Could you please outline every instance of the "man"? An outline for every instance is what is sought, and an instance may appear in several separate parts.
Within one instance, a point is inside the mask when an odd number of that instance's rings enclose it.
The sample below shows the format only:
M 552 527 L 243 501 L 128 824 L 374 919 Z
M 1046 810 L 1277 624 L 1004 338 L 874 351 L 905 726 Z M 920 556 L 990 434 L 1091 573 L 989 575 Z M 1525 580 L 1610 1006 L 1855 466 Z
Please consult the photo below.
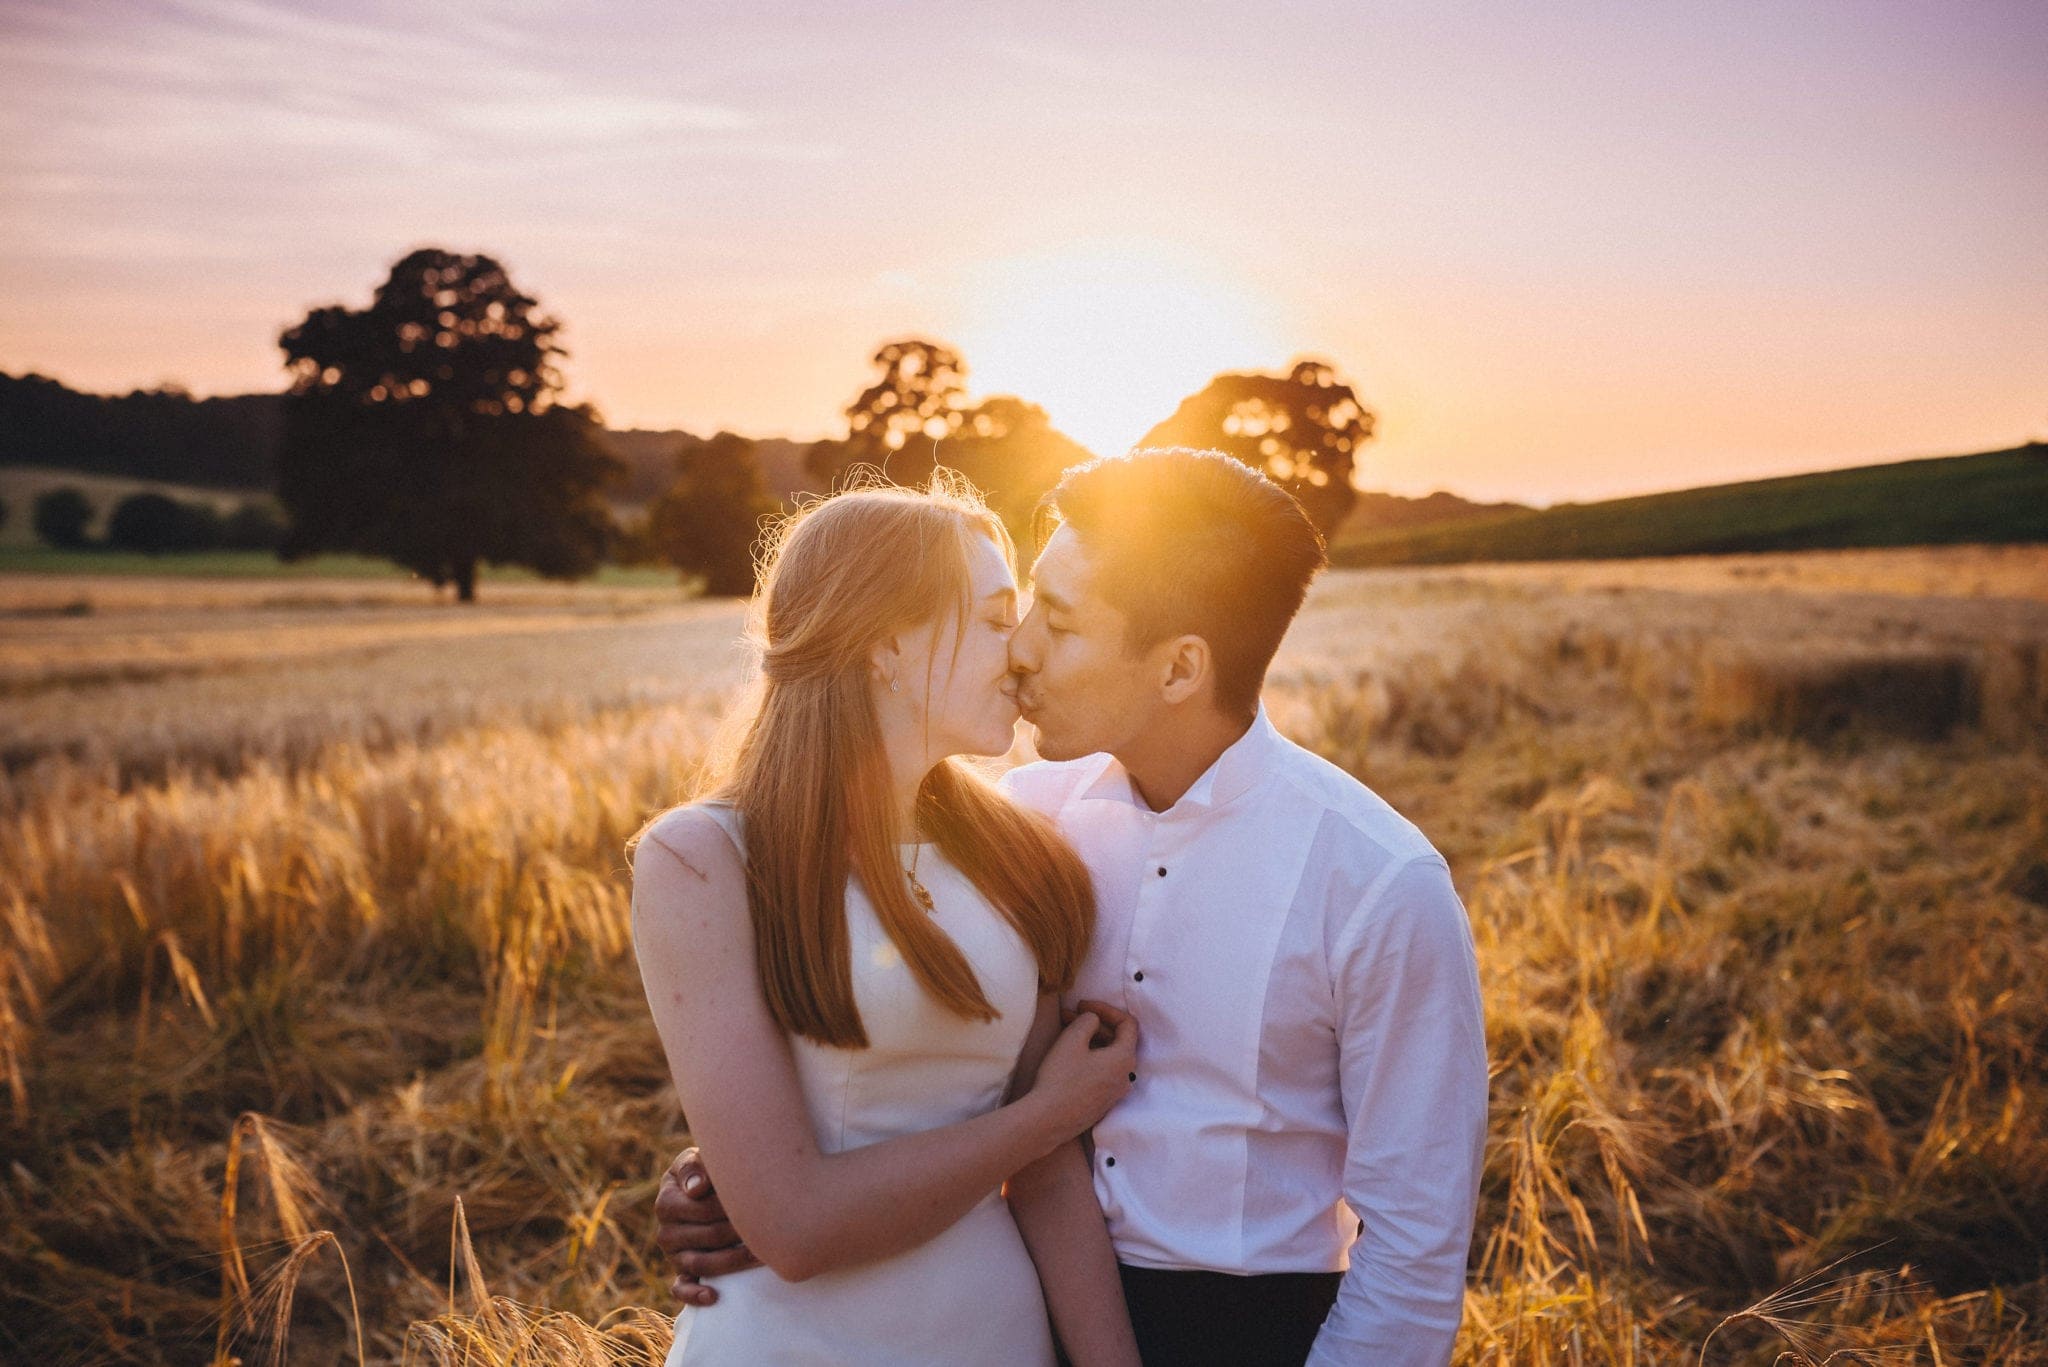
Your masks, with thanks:
M 1011 1183 L 1089 1180 L 1105 1213 L 1144 1361 L 1155 1364 L 1444 1364 L 1460 1317 L 1485 1130 L 1488 1068 L 1470 929 L 1442 858 L 1412 825 L 1352 777 L 1280 736 L 1258 701 L 1267 668 L 1325 555 L 1321 540 L 1293 498 L 1261 475 L 1219 453 L 1171 449 L 1098 460 L 1069 470 L 1045 502 L 1052 530 L 1033 569 L 1034 604 L 1009 646 L 1020 706 L 1043 760 L 1005 776 L 1011 795 L 1053 818 L 1091 867 L 1100 907 L 1096 935 L 1073 996 L 1136 1015 L 1142 1032 L 1137 1086 L 1095 1127 L 1089 1168 L 1047 1161 Z M 749 1263 L 692 1153 L 672 1165 L 656 1204 L 681 1294 L 706 1304 L 716 1296 L 697 1279 Z

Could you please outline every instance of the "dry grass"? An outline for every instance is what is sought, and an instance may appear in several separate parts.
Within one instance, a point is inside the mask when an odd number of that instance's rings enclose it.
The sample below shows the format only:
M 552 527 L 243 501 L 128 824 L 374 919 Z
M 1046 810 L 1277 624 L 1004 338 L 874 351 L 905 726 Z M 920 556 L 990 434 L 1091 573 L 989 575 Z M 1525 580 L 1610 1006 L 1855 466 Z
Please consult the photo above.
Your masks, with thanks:
M 1789 659 L 1758 656 L 1708 661 L 1699 689 L 1700 715 L 1704 722 L 1820 740 L 1854 728 L 1917 739 L 1941 739 L 1961 727 L 1986 723 L 1985 659 L 1957 653 L 1859 653 Z M 2024 719 L 2012 714 L 1997 719 L 1999 730 L 2015 730 Z M 2013 706 L 2036 710 L 2037 700 L 2023 694 L 2007 700 Z
M 1897 597 L 2008 598 L 2048 601 L 2048 545 L 1992 545 L 1812 551 L 1517 564 L 1481 564 L 1413 570 L 1406 573 L 1459 582 L 1554 586 L 1568 592 L 1611 589 L 1654 589 L 1720 594 L 1734 589 L 1836 594 L 1867 594 Z
M 2048 1356 L 2048 1130 L 2041 1113 L 2048 1013 L 2048 791 L 2040 673 L 2048 608 L 2032 601 L 1749 590 L 1731 566 L 1722 592 L 1410 573 L 1333 576 L 1291 638 L 1269 698 L 1282 727 L 1364 776 L 1444 845 L 1475 920 L 1494 1063 L 1494 1125 L 1460 1364 L 1872 1361 L 2027 1363 Z M 627 617 L 570 605 L 510 605 L 495 631 L 465 617 L 452 649 L 406 626 L 371 646 L 339 636 L 264 660 L 195 650 L 189 675 L 30 692 L 1 701 L 19 759 L 0 786 L 0 1358 L 155 1363 L 289 1352 L 296 1362 L 618 1362 L 659 1357 L 667 1302 L 650 1237 L 653 1182 L 682 1134 L 626 946 L 625 835 L 682 786 L 731 678 L 731 610 L 707 606 Z M 1780 700 L 1813 661 L 1953 660 L 1975 702 L 1924 737 L 1894 734 L 1857 703 L 1844 727 L 1804 725 Z M 318 638 L 320 608 L 246 609 Z M 1725 681 L 1728 659 L 1758 662 L 1753 694 Z M 220 628 L 163 606 L 162 633 Z

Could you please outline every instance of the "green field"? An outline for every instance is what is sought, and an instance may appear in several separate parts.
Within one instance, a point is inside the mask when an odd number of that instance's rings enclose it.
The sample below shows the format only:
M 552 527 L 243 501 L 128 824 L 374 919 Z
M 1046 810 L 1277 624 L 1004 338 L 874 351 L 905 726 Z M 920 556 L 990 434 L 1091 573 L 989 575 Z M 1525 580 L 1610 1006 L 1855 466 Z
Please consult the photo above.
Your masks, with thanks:
M 161 575 L 242 578 L 334 578 L 379 579 L 404 578 L 408 573 L 391 562 L 367 557 L 333 555 L 316 557 L 292 564 L 281 563 L 268 551 L 220 551 L 149 555 L 141 553 L 92 550 L 63 550 L 37 546 L 0 548 L 0 573 Z
M 369 557 L 325 555 L 285 564 L 267 551 L 214 551 L 150 555 L 133 552 L 0 547 L 0 573 L 34 573 L 70 575 L 133 575 L 267 579 L 406 579 L 410 573 L 392 562 Z M 607 587 L 659 587 L 678 583 L 676 571 L 662 566 L 604 566 L 581 582 Z M 480 574 L 480 583 L 538 582 L 541 577 L 525 568 L 485 566 Z
M 1571 504 L 1440 526 L 1382 532 L 1339 540 L 1331 552 L 1336 563 L 1349 566 L 1613 558 L 1948 544 L 1999 544 L 2048 540 L 2048 445 L 2035 444 L 2006 451 L 1911 461 L 1584 504 Z

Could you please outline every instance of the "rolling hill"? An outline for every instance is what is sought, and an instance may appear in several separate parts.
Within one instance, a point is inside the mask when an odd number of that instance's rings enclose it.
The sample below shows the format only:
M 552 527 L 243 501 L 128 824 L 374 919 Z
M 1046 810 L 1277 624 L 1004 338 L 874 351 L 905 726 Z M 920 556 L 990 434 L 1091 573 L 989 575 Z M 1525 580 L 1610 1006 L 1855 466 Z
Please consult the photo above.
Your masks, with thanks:
M 2048 541 L 2048 444 L 2037 443 L 2002 451 L 1908 461 L 1517 512 L 1443 525 L 1392 529 L 1341 538 L 1332 549 L 1333 562 L 1348 566 L 1616 558 L 1860 547 Z

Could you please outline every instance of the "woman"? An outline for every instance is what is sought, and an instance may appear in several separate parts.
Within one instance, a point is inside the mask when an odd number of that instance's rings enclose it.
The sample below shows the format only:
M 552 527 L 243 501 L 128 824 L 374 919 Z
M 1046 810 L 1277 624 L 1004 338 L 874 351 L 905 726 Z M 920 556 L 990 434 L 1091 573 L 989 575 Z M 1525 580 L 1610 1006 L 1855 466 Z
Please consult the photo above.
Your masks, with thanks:
M 965 484 L 935 478 L 931 489 L 862 488 L 814 504 L 785 526 L 753 608 L 762 681 L 705 801 L 664 812 L 634 838 L 634 928 L 643 982 L 685 1112 L 733 1221 L 764 1265 L 721 1278 L 717 1305 L 681 1313 L 669 1364 L 949 1363 L 1044 1367 L 1055 1357 L 1049 1316 L 1076 1367 L 1138 1362 L 1105 1228 L 1085 1185 L 1022 1183 L 1042 1208 L 1010 1210 L 998 1191 L 1004 1179 L 1071 1146 L 1128 1088 L 1135 1062 L 1135 1025 L 1092 1050 L 1093 1016 L 1060 1028 L 1057 1000 L 1085 954 L 1094 908 L 1085 868 L 1042 819 L 1011 804 L 953 757 L 1007 752 L 1017 712 L 1007 692 L 1007 637 L 1018 621 L 1012 547 L 1002 525 Z

